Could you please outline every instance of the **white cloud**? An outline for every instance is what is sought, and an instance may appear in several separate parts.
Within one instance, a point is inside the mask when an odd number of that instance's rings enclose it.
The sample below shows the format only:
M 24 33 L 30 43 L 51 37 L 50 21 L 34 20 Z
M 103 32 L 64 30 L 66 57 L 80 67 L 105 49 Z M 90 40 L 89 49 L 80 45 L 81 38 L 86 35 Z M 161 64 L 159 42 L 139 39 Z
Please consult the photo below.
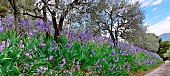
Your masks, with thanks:
M 131 0 L 130 2 L 134 3 L 138 1 L 141 3 L 142 3 L 142 7 L 144 7 L 150 5 L 156 5 L 162 3 L 163 0 Z
M 167 17 L 163 20 L 154 25 L 153 25 L 148 28 L 148 32 L 150 33 L 154 33 L 158 36 L 164 33 L 170 33 L 170 16 Z
M 163 1 L 161 0 L 157 0 L 155 1 L 150 5 L 156 5 L 161 3 Z

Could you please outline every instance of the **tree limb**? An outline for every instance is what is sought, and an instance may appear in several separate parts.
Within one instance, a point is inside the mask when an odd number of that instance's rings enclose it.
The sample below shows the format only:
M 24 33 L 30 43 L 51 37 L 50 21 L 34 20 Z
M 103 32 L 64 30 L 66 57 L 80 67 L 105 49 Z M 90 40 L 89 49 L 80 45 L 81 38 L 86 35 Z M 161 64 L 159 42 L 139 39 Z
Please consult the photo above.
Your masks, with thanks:
M 20 14 L 26 15 L 37 18 L 39 18 L 44 19 L 42 18 L 44 17 L 40 16 L 33 15 L 29 13 L 22 13 Z

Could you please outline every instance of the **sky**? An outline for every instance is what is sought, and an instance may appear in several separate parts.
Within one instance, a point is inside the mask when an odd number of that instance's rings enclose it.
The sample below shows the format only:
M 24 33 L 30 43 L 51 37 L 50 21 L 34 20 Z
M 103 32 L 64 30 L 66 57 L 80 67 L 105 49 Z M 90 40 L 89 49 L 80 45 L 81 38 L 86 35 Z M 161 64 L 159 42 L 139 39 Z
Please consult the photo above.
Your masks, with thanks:
M 145 9 L 145 16 L 144 23 L 148 25 L 148 32 L 150 33 L 154 33 L 158 36 L 164 33 L 170 33 L 170 0 L 132 0 L 132 2 L 138 1 L 141 2 L 143 9 L 144 11 Z

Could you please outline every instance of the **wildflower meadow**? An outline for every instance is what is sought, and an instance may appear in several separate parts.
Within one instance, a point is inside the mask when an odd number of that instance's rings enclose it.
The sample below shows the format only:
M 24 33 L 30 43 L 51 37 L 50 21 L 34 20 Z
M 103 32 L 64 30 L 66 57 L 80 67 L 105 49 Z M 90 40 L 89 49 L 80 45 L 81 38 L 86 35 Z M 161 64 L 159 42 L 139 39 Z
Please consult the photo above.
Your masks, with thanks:
M 42 29 L 33 30 L 25 33 L 24 35 L 19 35 L 14 31 L 10 29 L 10 22 L 5 23 L 9 26 L 1 26 L 0 39 L 0 76 L 31 76 L 29 75 L 37 76 L 41 75 L 50 76 L 77 76 L 77 75 L 90 76 L 96 75 L 103 76 L 112 76 L 110 75 L 119 76 L 128 76 L 132 73 L 133 74 L 140 72 L 149 70 L 149 69 L 157 67 L 159 64 L 163 63 L 162 59 L 156 53 L 148 51 L 139 47 L 133 46 L 123 42 L 120 42 L 116 45 L 112 42 L 110 38 L 103 38 L 101 34 L 94 37 L 94 34 L 88 31 L 87 29 L 78 33 L 74 30 L 70 31 L 68 27 L 64 27 L 62 32 L 60 32 L 60 39 L 59 37 L 60 42 L 59 44 L 54 41 L 52 37 L 47 40 L 43 33 L 37 32 L 44 30 L 43 23 L 37 19 L 33 27 L 41 27 Z M 25 28 L 29 28 L 29 22 L 24 20 L 19 24 Z

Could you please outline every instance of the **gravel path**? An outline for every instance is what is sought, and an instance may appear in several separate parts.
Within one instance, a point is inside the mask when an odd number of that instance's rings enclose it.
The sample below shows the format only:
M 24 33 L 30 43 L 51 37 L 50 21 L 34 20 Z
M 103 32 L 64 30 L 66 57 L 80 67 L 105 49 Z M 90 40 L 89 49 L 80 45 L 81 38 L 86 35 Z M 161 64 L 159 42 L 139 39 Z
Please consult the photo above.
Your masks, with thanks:
M 162 65 L 156 69 L 149 73 L 143 76 L 170 76 L 170 61 L 166 61 L 165 64 Z

